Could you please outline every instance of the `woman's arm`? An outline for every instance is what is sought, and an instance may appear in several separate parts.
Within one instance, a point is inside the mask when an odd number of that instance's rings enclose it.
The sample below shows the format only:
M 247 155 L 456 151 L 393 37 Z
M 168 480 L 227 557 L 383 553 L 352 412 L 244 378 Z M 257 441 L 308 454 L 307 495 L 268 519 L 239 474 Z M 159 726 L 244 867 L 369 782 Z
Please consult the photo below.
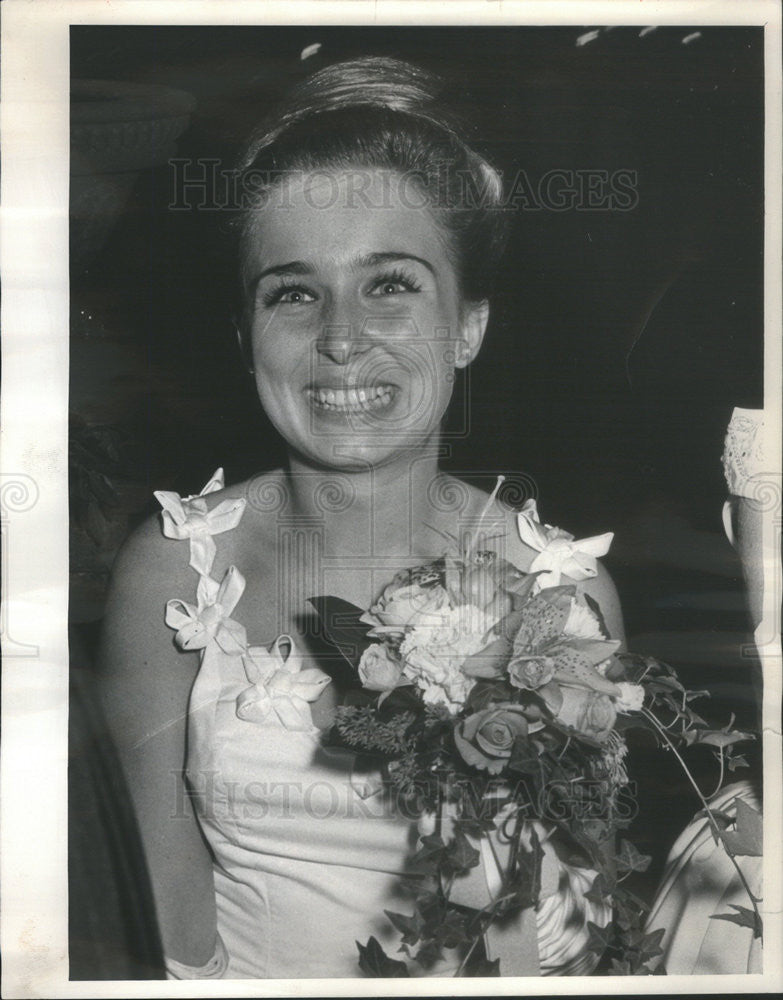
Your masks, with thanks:
M 183 782 L 188 698 L 198 666 L 197 653 L 179 653 L 164 620 L 166 600 L 180 596 L 187 600 L 196 587 L 196 576 L 188 566 L 187 544 L 164 539 L 156 521 L 147 522 L 129 539 L 117 557 L 109 593 L 99 657 L 99 689 L 110 732 L 116 744 L 134 804 L 152 883 L 164 954 L 187 965 L 201 966 L 213 956 L 216 939 L 216 912 L 211 858 L 188 800 Z
M 621 641 L 622 645 L 621 649 L 625 649 L 625 633 L 621 606 L 616 588 L 608 572 L 599 561 L 597 576 L 580 584 L 582 591 L 596 601 L 604 618 L 610 638 Z

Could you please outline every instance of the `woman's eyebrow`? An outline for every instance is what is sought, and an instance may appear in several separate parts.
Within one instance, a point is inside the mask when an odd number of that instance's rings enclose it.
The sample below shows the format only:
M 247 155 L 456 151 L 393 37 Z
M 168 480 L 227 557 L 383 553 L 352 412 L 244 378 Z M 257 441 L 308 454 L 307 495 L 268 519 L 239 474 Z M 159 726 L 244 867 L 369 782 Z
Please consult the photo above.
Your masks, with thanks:
M 374 267 L 381 264 L 398 261 L 411 260 L 416 262 L 422 265 L 435 275 L 435 269 L 431 263 L 425 259 L 410 253 L 402 252 L 387 251 L 373 253 L 359 258 L 356 262 L 356 268 L 363 268 Z
M 352 266 L 356 269 L 369 268 L 392 262 L 407 260 L 415 261 L 425 267 L 434 275 L 436 274 L 434 266 L 427 260 L 407 252 L 386 251 L 370 253 L 355 260 Z M 251 279 L 249 286 L 254 289 L 264 278 L 271 276 L 294 275 L 312 275 L 317 270 L 313 264 L 300 260 L 295 260 L 265 268 Z
M 296 260 L 285 263 L 268 267 L 264 269 L 254 277 L 253 282 L 256 283 L 268 276 L 273 275 L 283 275 L 287 274 L 300 275 L 305 275 L 314 273 L 314 269 L 312 265 L 300 260 Z

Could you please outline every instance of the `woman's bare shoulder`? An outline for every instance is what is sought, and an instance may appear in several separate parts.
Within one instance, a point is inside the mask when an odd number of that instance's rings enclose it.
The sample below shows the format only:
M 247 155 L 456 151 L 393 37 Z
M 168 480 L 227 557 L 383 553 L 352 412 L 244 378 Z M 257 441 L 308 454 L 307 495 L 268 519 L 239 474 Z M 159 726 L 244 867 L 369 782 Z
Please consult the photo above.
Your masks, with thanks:
M 131 533 L 121 548 L 116 558 L 113 573 L 117 576 L 146 579 L 151 584 L 163 583 L 173 586 L 190 583 L 194 588 L 198 578 L 189 564 L 190 552 L 188 539 L 173 539 L 164 534 L 160 511 L 145 520 Z M 272 470 L 220 488 L 199 497 L 210 511 L 227 501 L 238 500 L 244 501 L 244 512 L 237 524 L 237 528 L 244 522 L 262 519 L 266 513 L 280 508 L 285 503 L 282 470 Z M 218 549 L 231 547 L 230 532 L 225 535 L 217 534 L 213 537 Z
M 189 565 L 189 545 L 187 541 L 168 538 L 163 533 L 160 514 L 154 514 L 142 522 L 127 538 L 117 554 L 112 571 L 113 581 L 137 581 L 148 586 L 157 586 L 163 583 L 174 585 L 185 581 L 188 574 L 193 572 Z

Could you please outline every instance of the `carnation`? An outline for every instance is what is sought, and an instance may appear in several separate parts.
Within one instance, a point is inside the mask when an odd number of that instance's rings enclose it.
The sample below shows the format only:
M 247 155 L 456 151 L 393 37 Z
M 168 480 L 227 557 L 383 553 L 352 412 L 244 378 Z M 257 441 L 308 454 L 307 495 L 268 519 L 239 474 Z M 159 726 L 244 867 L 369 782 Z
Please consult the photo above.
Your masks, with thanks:
M 569 613 L 563 628 L 564 634 L 581 639 L 601 639 L 605 638 L 601 630 L 600 622 L 597 617 L 587 606 L 572 598 Z
M 618 711 L 622 713 L 627 713 L 635 711 L 639 711 L 642 707 L 644 699 L 644 689 L 641 685 L 624 682 L 618 682 L 617 686 L 619 690 L 619 694 L 615 700 L 615 704 Z
M 443 625 L 417 625 L 408 632 L 400 646 L 404 676 L 413 681 L 423 692 L 424 701 L 430 704 L 443 704 L 453 712 L 463 705 L 476 680 L 462 673 L 461 666 L 468 657 L 484 648 L 488 644 L 487 635 L 492 622 L 483 611 L 474 605 L 461 605 L 443 612 L 444 621 Z

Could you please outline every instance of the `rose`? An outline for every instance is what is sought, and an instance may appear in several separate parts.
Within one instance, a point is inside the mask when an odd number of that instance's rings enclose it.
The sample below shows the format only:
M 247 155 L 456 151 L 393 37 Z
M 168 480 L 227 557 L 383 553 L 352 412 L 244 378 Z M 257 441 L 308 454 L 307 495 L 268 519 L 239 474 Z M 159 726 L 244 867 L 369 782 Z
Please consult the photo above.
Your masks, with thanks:
M 482 710 L 461 721 L 454 730 L 454 737 L 457 750 L 466 762 L 479 769 L 488 771 L 493 774 L 497 774 L 505 767 L 517 740 L 528 735 L 529 727 L 524 714 L 525 710 L 521 705 L 502 703 Z
M 552 680 L 556 667 L 555 660 L 551 657 L 543 655 L 520 655 L 511 660 L 508 666 L 508 673 L 511 684 L 519 689 L 535 690 Z
M 555 717 L 561 722 L 592 738 L 601 741 L 607 738 L 615 724 L 617 712 L 611 697 L 586 688 L 561 686 L 562 701 L 554 711 Z
M 424 624 L 437 625 L 443 622 L 443 612 L 449 609 L 449 599 L 446 591 L 440 584 L 426 588 L 416 584 L 391 588 L 387 587 L 380 598 L 361 619 L 365 623 L 387 626 L 400 626 Z
M 402 662 L 393 656 L 385 645 L 380 643 L 375 643 L 368 646 L 362 654 L 358 669 L 360 680 L 365 688 L 375 691 L 389 691 L 398 686 L 402 676 Z

